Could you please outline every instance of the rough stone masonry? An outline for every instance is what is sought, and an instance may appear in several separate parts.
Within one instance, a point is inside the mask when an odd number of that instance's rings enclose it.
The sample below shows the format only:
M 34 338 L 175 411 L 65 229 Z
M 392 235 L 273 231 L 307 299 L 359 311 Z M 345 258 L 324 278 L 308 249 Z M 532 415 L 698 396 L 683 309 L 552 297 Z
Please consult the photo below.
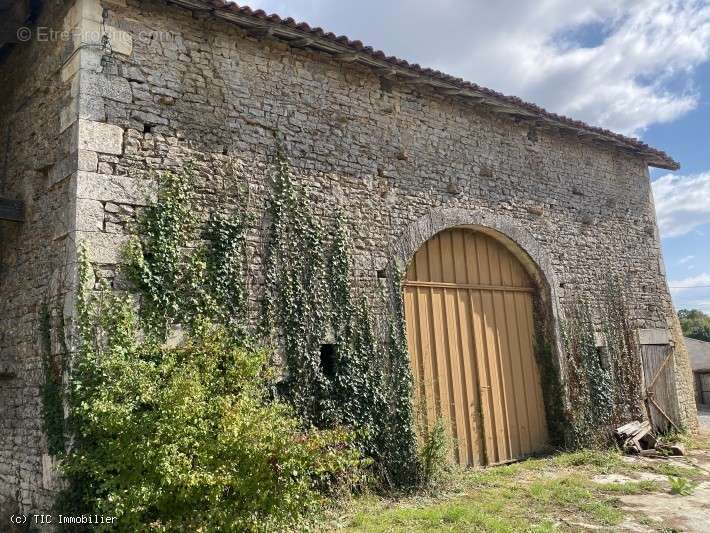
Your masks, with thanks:
M 640 143 L 560 117 L 481 88 L 388 59 L 361 45 L 294 23 L 226 6 L 221 1 L 101 0 L 45 0 L 36 16 L 33 39 L 4 48 L 0 60 L 0 197 L 24 201 L 24 222 L 0 221 L 0 508 L 3 512 L 47 510 L 60 482 L 41 425 L 42 340 L 39 332 L 42 309 L 51 309 L 51 320 L 72 323 L 77 247 L 83 242 L 96 273 L 120 289 L 124 282 L 115 272 L 123 245 L 135 229 L 136 217 L 155 189 L 155 173 L 191 162 L 195 169 L 194 192 L 204 212 L 229 208 L 242 184 L 248 185 L 248 200 L 257 217 L 249 236 L 250 276 L 258 283 L 270 159 L 280 138 L 297 178 L 307 190 L 326 225 L 341 207 L 349 214 L 359 283 L 365 288 L 377 285 L 377 271 L 445 228 L 467 223 L 491 227 L 515 241 L 541 270 L 554 313 L 574 294 L 595 299 L 607 272 L 624 277 L 632 325 L 642 331 L 668 330 L 675 344 L 675 371 L 680 420 L 691 429 L 697 424 L 687 356 L 665 280 L 647 166 L 677 167 L 669 157 Z M 59 357 L 64 349 L 60 339 L 51 338 L 51 355 Z

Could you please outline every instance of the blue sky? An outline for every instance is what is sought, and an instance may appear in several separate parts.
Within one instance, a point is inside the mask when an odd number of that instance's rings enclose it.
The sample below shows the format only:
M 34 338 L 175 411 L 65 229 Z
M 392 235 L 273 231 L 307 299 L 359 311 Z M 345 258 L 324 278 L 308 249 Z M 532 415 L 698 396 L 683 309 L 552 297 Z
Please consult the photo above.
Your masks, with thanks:
M 561 0 L 534 2 L 527 0 L 403 0 L 343 2 L 334 0 L 252 0 L 249 5 L 343 34 L 394 55 L 542 105 L 549 110 L 636 137 L 670 154 L 681 163 L 681 169 L 673 173 L 652 168 L 651 172 L 668 278 L 677 308 L 699 308 L 710 314 L 710 0 Z

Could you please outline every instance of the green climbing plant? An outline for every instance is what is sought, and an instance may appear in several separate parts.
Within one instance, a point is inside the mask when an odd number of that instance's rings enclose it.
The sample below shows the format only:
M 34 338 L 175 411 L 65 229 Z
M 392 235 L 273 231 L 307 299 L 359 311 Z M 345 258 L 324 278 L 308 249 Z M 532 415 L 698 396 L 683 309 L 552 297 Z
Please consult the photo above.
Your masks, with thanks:
M 55 507 L 62 512 L 102 514 L 117 517 L 118 523 L 106 528 L 122 531 L 146 530 L 269 531 L 299 528 L 321 506 L 326 495 L 360 481 L 360 454 L 349 431 L 334 426 L 324 431 L 304 426 L 289 405 L 272 398 L 273 373 L 269 353 L 250 338 L 247 325 L 247 295 L 244 273 L 246 219 L 242 213 L 215 215 L 203 223 L 195 218 L 193 200 L 187 188 L 188 173 L 163 175 L 157 201 L 146 210 L 139 224 L 144 231 L 127 249 L 125 272 L 136 288 L 134 295 L 111 290 L 106 285 L 95 291 L 95 274 L 83 251 L 80 258 L 75 353 L 69 393 L 71 447 L 62 457 L 62 470 L 68 482 Z M 183 338 L 166 342 L 177 327 L 183 327 Z
M 573 300 L 568 306 L 562 328 L 567 367 L 568 392 L 571 406 L 567 442 L 574 447 L 605 444 L 609 441 L 611 428 L 618 423 L 640 416 L 639 408 L 641 404 L 640 375 L 640 361 L 619 280 L 610 276 L 604 282 L 604 287 L 594 307 L 584 299 Z
M 65 361 L 62 356 L 53 353 L 52 346 L 52 333 L 55 329 L 52 323 L 52 315 L 49 304 L 44 304 L 39 318 L 40 328 L 43 381 L 40 388 L 43 427 L 46 437 L 49 454 L 56 456 L 65 451 L 64 376 Z M 63 335 L 63 323 L 58 334 Z
M 400 280 L 395 272 L 390 288 L 385 339 L 380 340 L 373 319 L 370 302 L 353 288 L 351 245 L 345 217 L 339 213 L 332 229 L 328 254 L 322 228 L 315 221 L 305 192 L 295 186 L 285 156 L 277 155 L 269 207 L 270 233 L 267 241 L 263 325 L 265 336 L 282 345 L 286 372 L 281 391 L 306 423 L 322 428 L 342 424 L 357 430 L 360 451 L 373 460 L 379 479 L 391 486 L 411 485 L 416 482 L 417 466 L 416 445 L 411 408 L 411 379 L 404 327 Z M 336 347 L 335 365 L 328 376 L 321 359 L 321 346 L 327 339 Z
M 131 241 L 125 253 L 126 271 L 129 278 L 136 286 L 142 298 L 140 313 L 146 333 L 158 340 L 164 340 L 177 324 L 194 331 L 207 322 L 228 324 L 235 334 L 244 336 L 247 295 L 245 280 L 245 267 L 246 249 L 244 233 L 250 215 L 243 209 L 230 213 L 213 212 L 206 223 L 197 219 L 194 202 L 190 197 L 190 186 L 194 179 L 193 171 L 189 165 L 180 173 L 167 172 L 156 177 L 160 183 L 157 200 L 147 208 L 139 223 L 138 236 Z

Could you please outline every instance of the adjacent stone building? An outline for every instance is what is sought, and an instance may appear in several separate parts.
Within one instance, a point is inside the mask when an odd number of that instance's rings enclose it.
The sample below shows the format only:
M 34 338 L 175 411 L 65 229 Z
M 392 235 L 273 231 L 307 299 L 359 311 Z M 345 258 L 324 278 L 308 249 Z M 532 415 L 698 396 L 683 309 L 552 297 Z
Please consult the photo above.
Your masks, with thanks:
M 394 261 L 404 268 L 440 232 L 465 228 L 489 252 L 520 275 L 507 280 L 505 275 L 449 280 L 411 271 L 410 287 L 534 294 L 552 331 L 554 357 L 564 383 L 566 372 L 559 324 L 566 300 L 585 297 L 594 302 L 609 274 L 623 279 L 629 323 L 638 331 L 638 345 L 662 347 L 674 398 L 674 423 L 692 428 L 696 425 L 692 380 L 687 356 L 665 279 L 647 167 L 679 168 L 669 156 L 638 141 L 550 113 L 517 99 L 387 56 L 359 42 L 217 0 L 49 0 L 33 2 L 16 1 L 6 26 L 19 38 L 0 40 L 0 305 L 0 508 L 5 512 L 47 509 L 57 482 L 41 421 L 40 385 L 46 372 L 43 356 L 58 357 L 67 349 L 60 338 L 45 339 L 41 322 L 71 323 L 78 244 L 83 243 L 97 274 L 121 289 L 123 281 L 115 273 L 121 250 L 133 230 L 136 214 L 155 190 L 155 172 L 194 163 L 195 189 L 205 210 L 223 207 L 224 191 L 246 183 L 257 222 L 249 235 L 251 274 L 258 283 L 269 166 L 279 141 L 284 147 L 296 176 L 316 201 L 319 215 L 328 224 L 340 206 L 349 214 L 358 278 L 363 287 L 376 286 L 378 273 Z M 526 344 L 534 329 L 516 339 L 520 361 L 535 366 Z M 479 310 L 491 332 L 490 316 L 503 317 L 492 302 L 490 312 Z M 522 455 L 510 447 L 496 456 L 501 460 Z M 452 234 L 451 264 L 461 260 Z M 495 353 L 513 352 L 499 339 Z M 422 370 L 432 350 L 422 347 Z M 544 420 L 535 437 L 544 440 Z M 445 332 L 431 335 L 432 346 Z M 525 371 L 510 369 L 511 379 Z M 466 421 L 469 438 L 476 430 Z

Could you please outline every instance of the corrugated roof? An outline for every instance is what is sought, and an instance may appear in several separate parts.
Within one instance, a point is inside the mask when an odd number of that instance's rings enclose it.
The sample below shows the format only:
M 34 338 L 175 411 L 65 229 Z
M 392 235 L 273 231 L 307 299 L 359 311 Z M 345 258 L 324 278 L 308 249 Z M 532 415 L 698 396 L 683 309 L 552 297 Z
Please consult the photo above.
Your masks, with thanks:
M 304 22 L 298 22 L 291 18 L 282 18 L 276 14 L 268 14 L 262 10 L 256 10 L 224 0 L 170 0 L 174 4 L 209 12 L 216 16 L 229 20 L 260 35 L 281 38 L 298 47 L 309 47 L 330 52 L 345 61 L 363 63 L 384 71 L 388 75 L 401 78 L 405 81 L 425 77 L 432 86 L 442 89 L 448 95 L 472 98 L 480 104 L 492 106 L 495 110 L 535 122 L 544 123 L 575 134 L 581 138 L 587 138 L 615 146 L 645 159 L 649 165 L 676 171 L 680 165 L 663 151 L 654 148 L 639 140 L 547 111 L 543 108 L 514 96 L 508 96 L 465 80 L 391 56 L 346 36 L 337 36 L 318 27 L 312 27 Z

